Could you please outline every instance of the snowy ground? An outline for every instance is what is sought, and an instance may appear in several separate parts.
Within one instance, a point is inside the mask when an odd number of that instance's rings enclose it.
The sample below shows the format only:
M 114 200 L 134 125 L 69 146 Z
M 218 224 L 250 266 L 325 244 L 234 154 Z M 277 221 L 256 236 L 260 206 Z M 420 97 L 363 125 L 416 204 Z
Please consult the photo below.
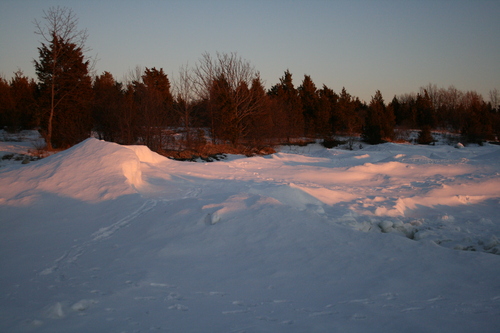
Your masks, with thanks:
M 352 151 L 322 148 L 318 145 L 285 148 L 271 156 L 247 158 L 230 156 L 224 161 L 209 163 L 176 162 L 162 157 L 141 146 L 126 146 L 90 139 L 70 149 L 41 160 L 25 164 L 11 162 L 0 167 L 0 332 L 453 332 L 498 332 L 500 321 L 500 146 L 489 145 L 457 149 L 449 145 L 423 146 L 388 143 Z M 2 154 L 14 147 L 15 142 L 0 143 Z

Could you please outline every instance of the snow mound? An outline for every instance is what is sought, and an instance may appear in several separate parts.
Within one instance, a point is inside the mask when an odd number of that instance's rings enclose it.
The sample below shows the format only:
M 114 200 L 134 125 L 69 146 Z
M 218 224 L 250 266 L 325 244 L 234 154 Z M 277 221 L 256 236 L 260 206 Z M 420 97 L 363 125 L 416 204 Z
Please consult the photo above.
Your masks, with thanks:
M 7 190 L 0 192 L 0 203 L 19 205 L 28 204 L 45 192 L 90 202 L 95 202 L 113 199 L 123 195 L 138 193 L 139 189 L 145 185 L 142 175 L 141 162 L 150 163 L 158 163 L 166 159 L 142 146 L 123 146 L 90 138 L 73 147 L 30 165 L 5 170 L 0 180 L 0 187 Z
M 134 145 L 132 146 L 122 146 L 132 150 L 136 154 L 140 161 L 141 162 L 153 164 L 157 164 L 166 161 L 167 159 L 163 156 L 151 151 L 147 146 Z

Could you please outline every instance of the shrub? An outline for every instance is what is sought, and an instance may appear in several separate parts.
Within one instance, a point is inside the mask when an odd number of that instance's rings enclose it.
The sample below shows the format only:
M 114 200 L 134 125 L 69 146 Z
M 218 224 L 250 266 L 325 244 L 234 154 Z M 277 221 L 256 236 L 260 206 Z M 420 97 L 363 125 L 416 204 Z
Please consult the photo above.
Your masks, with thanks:
M 430 126 L 426 125 L 427 126 L 423 126 L 423 127 L 419 134 L 417 141 L 420 144 L 424 144 L 428 145 L 434 142 L 435 141 L 431 133 L 431 129 Z

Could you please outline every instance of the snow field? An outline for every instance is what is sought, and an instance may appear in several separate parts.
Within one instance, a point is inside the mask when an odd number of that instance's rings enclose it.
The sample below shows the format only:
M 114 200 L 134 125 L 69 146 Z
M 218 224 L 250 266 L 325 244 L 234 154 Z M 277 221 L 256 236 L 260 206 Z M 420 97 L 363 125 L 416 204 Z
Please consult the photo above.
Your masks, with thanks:
M 357 151 L 327 149 L 313 145 L 264 157 L 229 156 L 227 160 L 210 163 L 177 162 L 163 158 L 144 147 L 119 145 L 90 139 L 70 149 L 40 161 L 0 168 L 0 332 L 66 332 L 70 331 L 123 332 L 169 331 L 174 332 L 401 332 L 496 332 L 500 321 L 499 243 L 500 229 L 498 220 L 500 151 L 497 146 L 455 148 L 450 146 L 429 147 L 391 144 L 367 147 Z

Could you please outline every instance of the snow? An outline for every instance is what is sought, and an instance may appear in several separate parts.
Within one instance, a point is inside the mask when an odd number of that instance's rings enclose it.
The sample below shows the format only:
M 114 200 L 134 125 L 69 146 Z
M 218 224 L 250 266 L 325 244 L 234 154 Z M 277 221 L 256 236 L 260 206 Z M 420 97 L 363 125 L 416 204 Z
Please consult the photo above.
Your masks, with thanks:
M 283 147 L 279 153 L 263 157 L 228 156 L 226 160 L 210 163 L 177 162 L 163 157 L 142 146 L 123 146 L 90 138 L 68 150 L 29 164 L 9 163 L 0 168 L 0 332 L 144 332 L 148 331 L 200 332 L 496 332 L 500 323 L 500 222 L 498 217 L 500 198 L 500 147 L 494 145 L 455 147 L 446 145 L 426 146 L 388 143 L 356 150 L 327 149 L 315 144 L 304 147 Z M 13 147 L 21 155 L 23 143 L 0 143 L 3 154 Z

